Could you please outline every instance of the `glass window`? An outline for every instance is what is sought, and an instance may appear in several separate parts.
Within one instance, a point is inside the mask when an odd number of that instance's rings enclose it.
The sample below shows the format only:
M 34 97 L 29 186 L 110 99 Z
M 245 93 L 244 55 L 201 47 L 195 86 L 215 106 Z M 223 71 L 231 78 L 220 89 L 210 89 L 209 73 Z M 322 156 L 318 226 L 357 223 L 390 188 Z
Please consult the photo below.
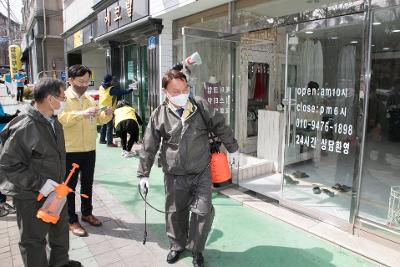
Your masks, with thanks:
M 287 52 L 287 86 L 286 96 L 288 100 L 287 133 L 285 140 L 285 157 L 283 197 L 295 203 L 327 213 L 348 221 L 350 216 L 351 198 L 355 163 L 356 129 L 358 109 L 358 96 L 360 89 L 360 82 L 363 30 L 362 15 L 352 15 L 344 17 L 339 21 L 353 21 L 352 23 L 318 29 L 319 25 L 332 25 L 337 19 L 318 21 L 304 25 L 304 30 L 288 35 Z
M 183 50 L 182 45 L 183 41 L 182 36 L 182 28 L 187 27 L 196 28 L 204 30 L 209 30 L 219 32 L 223 32 L 227 29 L 228 23 L 228 5 L 221 5 L 223 6 L 216 7 L 210 10 L 208 10 L 174 21 L 173 26 L 173 62 L 182 62 L 182 56 Z
M 383 224 L 387 224 L 399 230 L 400 218 L 400 180 L 399 176 L 400 166 L 400 7 L 377 11 L 373 13 L 371 53 L 371 75 L 367 122 L 366 144 L 364 158 L 364 168 L 362 177 L 360 207 L 359 215 L 370 220 Z
M 232 76 L 231 71 L 231 59 L 233 44 L 229 41 L 221 39 L 209 39 L 199 37 L 185 36 L 186 46 L 186 54 L 188 57 L 197 52 L 197 54 L 201 59 L 201 64 L 186 65 L 189 72 L 189 85 L 191 90 L 191 94 L 203 97 L 209 104 L 213 111 L 221 113 L 225 116 L 227 125 L 229 124 L 231 115 L 232 88 L 231 81 Z

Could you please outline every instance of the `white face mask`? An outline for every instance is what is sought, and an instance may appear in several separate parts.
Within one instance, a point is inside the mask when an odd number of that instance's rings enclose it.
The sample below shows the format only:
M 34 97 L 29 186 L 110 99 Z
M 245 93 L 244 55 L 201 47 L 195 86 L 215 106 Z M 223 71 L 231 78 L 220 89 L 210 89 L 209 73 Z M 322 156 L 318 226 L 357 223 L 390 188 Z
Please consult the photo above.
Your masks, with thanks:
M 180 94 L 176 96 L 169 96 L 169 100 L 174 104 L 177 106 L 181 107 L 185 106 L 187 102 L 189 97 L 189 93 L 187 94 Z
M 53 110 L 53 115 L 57 116 L 58 115 L 63 112 L 65 104 L 65 102 L 63 101 L 59 101 L 60 107 L 58 109 L 54 109 L 52 105 L 51 106 L 51 102 L 50 105 Z

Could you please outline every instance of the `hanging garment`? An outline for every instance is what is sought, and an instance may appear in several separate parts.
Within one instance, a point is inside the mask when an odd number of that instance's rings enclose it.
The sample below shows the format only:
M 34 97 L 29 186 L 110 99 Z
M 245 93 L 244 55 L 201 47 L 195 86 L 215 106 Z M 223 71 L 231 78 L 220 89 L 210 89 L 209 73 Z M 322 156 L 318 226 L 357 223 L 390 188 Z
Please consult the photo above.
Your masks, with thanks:
M 319 87 L 323 87 L 323 52 L 322 45 L 320 41 L 317 41 L 314 45 L 314 56 L 313 73 L 313 77 L 312 81 L 318 82 L 317 83 L 321 86 Z
M 265 89 L 263 79 L 263 75 L 261 71 L 259 70 L 257 70 L 255 77 L 254 94 L 254 99 L 263 100 L 265 97 Z
M 301 61 L 300 70 L 299 81 L 302 86 L 306 86 L 310 81 L 314 81 L 318 83 L 321 88 L 323 85 L 323 53 L 322 46 L 320 41 L 316 41 L 315 45 L 313 40 L 306 40 L 303 44 L 301 50 L 301 54 L 300 63 Z
M 248 77 L 249 75 L 248 82 L 248 99 L 253 99 L 254 97 L 255 80 L 255 78 L 256 76 L 254 71 L 250 71 Z
M 349 125 L 353 125 L 354 121 L 353 117 L 354 97 L 354 92 L 356 84 L 355 80 L 356 78 L 356 47 L 352 45 L 348 45 L 343 47 L 340 51 L 338 60 L 337 81 L 337 88 L 344 89 L 348 88 L 348 93 L 347 97 L 341 96 L 343 97 L 334 98 L 332 104 L 346 110 L 346 116 L 337 116 L 336 123 L 340 123 Z M 339 138 L 339 134 L 338 133 L 334 134 L 334 138 Z
M 299 80 L 301 86 L 306 86 L 310 81 L 314 81 L 314 44 L 312 40 L 307 40 L 302 44 L 300 62 L 301 60 Z

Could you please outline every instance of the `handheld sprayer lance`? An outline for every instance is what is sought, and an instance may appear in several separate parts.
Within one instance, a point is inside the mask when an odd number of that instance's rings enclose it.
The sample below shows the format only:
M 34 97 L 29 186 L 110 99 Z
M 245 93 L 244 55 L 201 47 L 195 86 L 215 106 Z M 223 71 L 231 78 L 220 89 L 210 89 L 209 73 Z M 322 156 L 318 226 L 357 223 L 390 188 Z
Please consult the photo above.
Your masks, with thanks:
M 66 198 L 69 193 L 74 191 L 67 185 L 70 179 L 77 168 L 80 166 L 74 162 L 67 178 L 63 183 L 56 186 L 54 190 L 49 195 L 43 205 L 38 211 L 36 216 L 45 222 L 50 223 L 56 224 L 59 220 L 59 216 L 66 202 Z M 44 197 L 40 192 L 37 197 L 37 201 L 39 201 Z M 85 194 L 81 194 L 82 197 L 87 198 L 89 197 Z
M 145 199 L 145 225 L 144 234 L 143 245 L 145 245 L 147 240 L 147 199 L 148 189 L 145 185 L 144 187 Z

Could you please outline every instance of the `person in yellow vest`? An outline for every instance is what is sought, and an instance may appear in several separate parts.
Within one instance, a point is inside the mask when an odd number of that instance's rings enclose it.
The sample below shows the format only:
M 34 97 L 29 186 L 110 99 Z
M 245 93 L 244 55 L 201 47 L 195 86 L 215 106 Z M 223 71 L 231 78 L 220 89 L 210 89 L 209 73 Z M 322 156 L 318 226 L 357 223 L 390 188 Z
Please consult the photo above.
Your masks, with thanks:
M 69 186 L 74 192 L 80 175 L 80 193 L 89 196 L 89 198 L 81 198 L 81 220 L 86 222 L 94 226 L 100 226 L 103 224 L 93 214 L 92 195 L 96 155 L 97 124 L 104 124 L 111 120 L 113 112 L 112 108 L 107 108 L 103 111 L 101 111 L 92 97 L 85 93 L 89 85 L 90 79 L 92 73 L 90 69 L 83 65 L 77 64 L 68 68 L 68 81 L 70 85 L 65 92 L 66 99 L 64 110 L 58 117 L 59 122 L 63 125 L 65 138 L 66 160 L 66 165 L 68 169 L 76 162 L 79 166 L 79 170 L 74 173 L 69 182 Z M 88 236 L 87 232 L 79 222 L 75 209 L 75 193 L 71 192 L 67 197 L 68 204 L 69 224 L 69 228 L 72 233 L 77 236 Z
M 106 74 L 102 83 L 99 89 L 99 107 L 111 107 L 115 111 L 117 101 L 124 95 L 131 93 L 134 89 L 125 90 L 114 86 L 113 78 L 110 74 Z M 99 144 L 106 144 L 110 147 L 117 147 L 113 142 L 113 120 L 112 120 L 106 124 L 102 125 L 100 132 L 100 137 Z M 105 140 L 107 136 L 107 141 Z
M 142 125 L 142 121 L 140 117 L 136 112 L 134 108 L 130 106 L 128 102 L 124 100 L 118 102 L 117 108 L 114 112 L 114 125 L 117 136 L 121 138 L 121 144 L 123 150 L 121 156 L 125 158 L 130 157 L 136 154 L 131 150 L 134 143 L 138 142 L 139 132 L 139 125 Z M 129 140 L 127 140 L 127 136 L 129 133 Z

